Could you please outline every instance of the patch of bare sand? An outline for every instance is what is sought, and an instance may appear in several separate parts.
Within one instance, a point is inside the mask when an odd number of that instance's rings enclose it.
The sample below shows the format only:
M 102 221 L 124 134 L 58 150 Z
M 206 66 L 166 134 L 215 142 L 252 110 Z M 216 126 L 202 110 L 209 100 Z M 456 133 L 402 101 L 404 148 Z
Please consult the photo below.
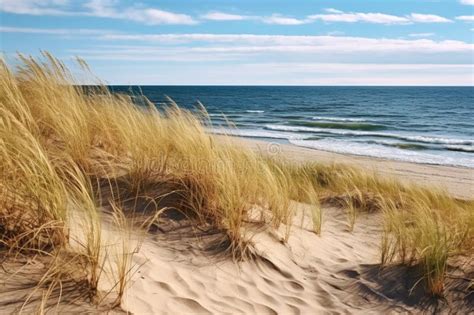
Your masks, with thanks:
M 473 296 L 468 294 L 469 281 L 465 278 L 448 280 L 451 291 L 446 300 L 435 300 L 423 294 L 422 283 L 415 285 L 419 277 L 414 269 L 397 266 L 391 268 L 379 269 L 379 249 L 382 231 L 382 217 L 379 213 L 360 214 L 353 231 L 349 231 L 346 215 L 343 210 L 335 208 L 325 208 L 322 236 L 317 236 L 311 230 L 311 220 L 309 212 L 295 218 L 292 233 L 287 243 L 283 242 L 284 230 L 274 231 L 251 226 L 246 232 L 250 233 L 256 259 L 235 263 L 228 257 L 215 254 L 226 237 L 218 231 L 194 230 L 186 223 L 182 223 L 178 220 L 169 225 L 169 229 L 161 231 L 145 241 L 139 254 L 135 256 L 135 263 L 143 266 L 133 277 L 132 284 L 127 291 L 122 308 L 136 314 L 308 314 L 331 313 L 337 314 L 402 313 L 434 312 L 438 310 L 455 313 L 467 313 L 474 310 Z

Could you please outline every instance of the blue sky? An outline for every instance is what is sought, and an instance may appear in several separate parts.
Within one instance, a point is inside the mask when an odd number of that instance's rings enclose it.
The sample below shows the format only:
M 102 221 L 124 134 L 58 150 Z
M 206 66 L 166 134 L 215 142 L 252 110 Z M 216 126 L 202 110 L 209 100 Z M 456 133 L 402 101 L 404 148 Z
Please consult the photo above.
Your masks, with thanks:
M 1 0 L 0 5 L 0 47 L 7 58 L 11 58 L 17 51 L 38 56 L 40 50 L 47 50 L 63 60 L 70 60 L 75 56 L 80 56 L 87 60 L 96 74 L 110 84 L 160 84 L 285 85 L 474 85 L 474 0 L 334 0 L 330 1 L 302 0 L 248 0 L 160 1 L 94 0 L 77 1 L 69 0 Z

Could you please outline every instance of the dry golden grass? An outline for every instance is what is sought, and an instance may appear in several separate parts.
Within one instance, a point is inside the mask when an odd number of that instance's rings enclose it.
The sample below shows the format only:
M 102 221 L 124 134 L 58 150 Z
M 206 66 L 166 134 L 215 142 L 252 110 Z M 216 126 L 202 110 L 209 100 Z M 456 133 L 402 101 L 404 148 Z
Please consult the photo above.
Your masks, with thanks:
M 167 209 L 177 209 L 200 224 L 205 223 L 225 231 L 233 254 L 240 257 L 246 253 L 248 242 L 243 236 L 250 215 L 257 209 L 264 211 L 259 220 L 274 227 L 284 224 L 289 228 L 297 208 L 294 201 L 311 204 L 315 234 L 321 233 L 322 220 L 320 203 L 329 203 L 347 208 L 349 225 L 353 228 L 359 211 L 382 211 L 385 217 L 385 234 L 382 244 L 382 264 L 396 261 L 423 266 L 430 291 L 441 296 L 443 289 L 443 278 L 449 257 L 464 253 L 472 253 L 474 216 L 473 202 L 455 200 L 443 193 L 382 179 L 345 166 L 309 163 L 302 165 L 274 159 L 236 145 L 225 136 L 218 142 L 205 131 L 209 121 L 204 110 L 194 114 L 181 109 L 171 101 L 167 108 L 159 110 L 151 103 L 136 106 L 130 96 L 113 94 L 104 86 L 80 87 L 63 63 L 45 53 L 42 61 L 19 55 L 19 65 L 14 72 L 2 60 L 0 69 L 0 246 L 15 253 L 34 250 L 46 255 L 77 255 L 80 267 L 85 270 L 92 300 L 96 299 L 99 282 L 106 264 L 116 264 L 118 278 L 114 287 L 119 300 L 123 294 L 132 265 L 127 234 L 123 232 L 121 261 L 108 262 L 102 233 L 104 209 L 112 209 L 114 229 L 123 231 L 130 228 L 130 213 L 145 216 L 142 227 L 149 226 Z M 73 218 L 79 216 L 86 237 L 79 237 L 71 232 Z M 102 183 L 107 183 L 109 194 L 104 195 Z M 86 63 L 78 61 L 84 70 L 88 71 Z M 143 211 L 143 199 L 147 205 Z
M 428 291 L 437 296 L 444 296 L 444 278 L 450 258 L 461 255 L 468 256 L 471 260 L 474 253 L 474 200 L 458 200 L 451 197 L 444 192 L 433 188 L 424 188 L 399 182 L 392 179 L 383 179 L 373 174 L 345 166 L 331 165 L 306 164 L 300 167 L 307 168 L 312 175 L 316 192 L 321 197 L 322 202 L 346 208 L 348 212 L 349 225 L 351 230 L 356 222 L 357 213 L 361 211 L 369 212 L 380 211 L 384 216 L 384 235 L 381 245 L 381 264 L 386 265 L 393 262 L 420 266 L 424 275 L 420 281 L 425 279 Z
M 1 162 L 0 171 L 2 178 L 0 185 L 2 196 L 0 200 L 0 232 L 2 233 L 1 244 L 6 247 L 24 250 L 42 250 L 54 247 L 65 243 L 67 239 L 67 234 L 64 228 L 66 217 L 66 188 L 60 177 L 55 170 L 45 152 L 30 132 L 10 113 L 1 108 L 0 133 L 1 137 L 0 158 Z
M 316 205 L 318 198 L 314 193 L 310 178 L 301 173 L 296 181 L 286 169 L 249 150 L 234 146 L 231 142 L 216 144 L 214 138 L 206 132 L 207 117 L 205 111 L 196 115 L 178 108 L 171 100 L 168 108 L 160 111 L 151 104 L 136 106 L 129 95 L 112 95 L 106 87 L 84 88 L 76 85 L 73 77 L 62 63 L 46 53 L 42 61 L 20 55 L 17 70 L 11 71 L 5 62 L 1 63 L 0 101 L 1 121 L 2 186 L 0 227 L 3 246 L 11 250 L 24 249 L 40 250 L 46 254 L 66 250 L 80 255 L 81 266 L 87 269 L 91 295 L 96 294 L 105 260 L 102 231 L 102 205 L 112 205 L 145 198 L 157 209 L 144 221 L 149 225 L 166 208 L 176 208 L 199 222 L 209 224 L 226 232 L 231 244 L 229 250 L 236 256 L 245 255 L 247 242 L 242 236 L 249 210 L 262 209 L 271 215 L 265 217 L 269 224 L 276 227 L 283 223 L 289 228 L 293 212 L 291 200 L 301 198 Z M 124 251 L 117 287 L 119 296 L 123 295 L 130 259 Z M 99 181 L 115 188 L 106 201 L 102 200 Z M 321 225 L 319 207 L 314 207 L 315 232 L 319 232 Z M 70 230 L 79 221 L 84 235 L 78 236 Z M 173 203 L 162 206 L 161 200 L 173 195 Z M 136 201 L 128 212 L 141 212 Z M 121 219 L 114 222 L 118 229 L 124 227 Z M 115 218 L 123 218 L 115 211 Z

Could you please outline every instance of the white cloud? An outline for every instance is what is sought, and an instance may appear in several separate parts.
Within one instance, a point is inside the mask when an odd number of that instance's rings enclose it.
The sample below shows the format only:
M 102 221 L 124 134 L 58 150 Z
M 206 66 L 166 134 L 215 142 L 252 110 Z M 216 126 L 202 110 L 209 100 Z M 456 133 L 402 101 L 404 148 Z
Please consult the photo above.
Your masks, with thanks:
M 199 23 L 189 15 L 183 14 L 179 14 L 171 12 L 155 9 L 145 9 L 144 11 L 131 9 L 125 13 L 125 17 L 134 20 L 144 22 L 144 23 L 153 25 L 156 24 L 170 24 L 193 25 Z
M 270 51 L 277 52 L 299 52 L 304 53 L 316 52 L 349 53 L 356 51 L 379 52 L 393 53 L 402 52 L 434 53 L 441 52 L 474 52 L 474 44 L 453 40 L 436 41 L 428 39 L 399 39 L 335 36 L 314 36 L 278 35 L 232 34 L 196 34 L 106 34 L 99 37 L 105 40 L 141 41 L 163 43 L 177 43 L 182 44 L 200 42 L 212 46 L 199 46 L 192 49 L 210 52 L 227 52 L 250 53 Z M 223 46 L 216 46 L 216 44 L 227 44 Z
M 213 11 L 201 16 L 201 18 L 208 20 L 219 21 L 238 21 L 250 19 L 253 18 L 250 16 L 231 14 L 217 11 Z
M 119 7 L 119 0 L 90 0 L 84 3 L 80 10 L 71 6 L 72 2 L 68 0 L 2 0 L 0 7 L 0 11 L 9 13 L 33 15 L 66 15 L 89 16 L 130 20 L 150 25 L 165 24 L 172 24 L 191 25 L 199 23 L 189 15 L 176 13 L 162 10 L 150 7 L 137 6 L 125 7 Z
M 466 42 L 449 40 L 439 41 L 427 39 L 399 39 L 334 36 L 301 36 L 279 35 L 229 34 L 161 34 L 151 35 L 129 34 L 112 34 L 98 37 L 114 41 L 113 44 L 107 42 L 93 50 L 83 49 L 69 52 L 83 57 L 87 60 L 98 60 L 106 64 L 112 60 L 128 61 L 123 64 L 134 64 L 126 75 L 123 71 L 113 74 L 107 73 L 113 83 L 154 84 L 311 84 L 426 85 L 460 85 L 473 84 L 474 66 L 470 63 L 474 45 Z
M 351 23 L 362 22 L 378 24 L 399 24 L 422 23 L 442 23 L 451 22 L 451 20 L 437 15 L 413 13 L 406 16 L 399 16 L 381 13 L 371 13 L 349 12 L 345 12 L 334 9 L 327 9 L 325 10 L 331 14 L 317 14 L 308 16 L 308 19 L 313 20 L 320 20 L 326 22 L 340 22 Z
M 336 13 L 336 14 L 340 13 L 344 13 L 343 11 L 332 8 L 328 8 L 324 10 L 329 13 Z
M 151 25 L 164 24 L 172 24 L 191 25 L 199 23 L 187 14 L 180 14 L 153 8 L 131 7 L 121 9 L 117 6 L 119 1 L 113 0 L 91 0 L 83 6 L 90 10 L 87 15 L 110 18 L 125 19 Z
M 118 0 L 90 0 L 84 4 L 84 7 L 90 10 L 89 14 L 94 16 L 103 17 L 113 17 L 117 15 L 117 11 L 114 7 L 118 4 Z
M 452 22 L 452 21 L 446 18 L 437 15 L 429 14 L 423 14 L 413 13 L 408 16 L 409 17 L 411 21 L 419 23 L 447 23 Z
M 413 13 L 405 16 L 399 16 L 381 13 L 344 12 L 333 8 L 328 8 L 323 11 L 328 13 L 310 15 L 305 18 L 288 17 L 280 14 L 275 13 L 269 16 L 257 16 L 233 14 L 217 11 L 212 11 L 200 17 L 203 19 L 217 21 L 231 21 L 254 20 L 258 20 L 268 24 L 287 25 L 300 25 L 314 22 L 318 20 L 326 22 L 340 22 L 351 23 L 362 22 L 380 24 L 400 24 L 423 23 L 443 23 L 452 22 L 451 20 L 437 15 Z
M 124 48 L 102 49 L 91 50 L 85 49 L 74 49 L 67 51 L 74 55 L 78 55 L 88 60 L 103 60 L 108 61 L 112 60 L 135 61 L 148 61 L 171 62 L 183 63 L 202 62 L 236 61 L 242 58 L 242 54 L 234 54 L 230 53 L 224 54 L 212 54 L 200 53 L 196 51 L 188 49 L 166 48 L 167 49 L 144 47 L 140 47 L 136 48 Z
M 474 5 L 474 0 L 460 0 L 460 3 L 466 5 Z
M 298 19 L 290 17 L 286 17 L 282 15 L 278 14 L 274 14 L 272 15 L 267 17 L 263 17 L 261 20 L 265 23 L 269 24 L 286 25 L 299 25 L 304 24 L 310 22 L 309 20 L 304 19 Z
M 305 19 L 300 19 L 289 17 L 279 14 L 273 14 L 269 16 L 257 16 L 243 15 L 231 14 L 217 11 L 213 11 L 201 16 L 201 18 L 206 20 L 221 21 L 234 21 L 251 20 L 260 21 L 267 24 L 284 25 L 300 25 L 312 22 L 311 20 Z
M 456 19 L 459 20 L 469 22 L 474 22 L 474 15 L 469 15 L 467 16 L 457 16 Z
M 234 85 L 361 85 L 471 85 L 474 80 L 474 67 L 470 64 L 397 64 L 361 63 L 241 63 L 237 66 L 233 64 L 221 64 L 217 67 L 202 62 L 181 64 L 160 64 L 160 71 L 156 71 L 154 67 L 150 67 L 150 61 L 145 60 L 141 64 L 137 62 L 127 71 L 111 69 L 106 75 L 106 79 L 110 78 L 110 84 L 150 84 L 193 85 L 197 84 L 210 85 L 221 85 L 225 84 Z M 109 60 L 111 56 L 103 55 L 101 60 Z M 252 76 L 247 75 L 252 72 Z
M 307 54 L 316 53 L 333 54 L 372 53 L 395 54 L 402 52 L 421 54 L 444 53 L 474 53 L 474 44 L 456 40 L 445 40 L 439 41 L 428 39 L 400 39 L 335 36 L 275 35 L 233 34 L 211 34 L 201 33 L 179 34 L 126 34 L 104 29 L 65 29 L 43 28 L 29 28 L 1 26 L 0 32 L 8 33 L 27 33 L 57 35 L 93 35 L 92 39 L 116 42 L 121 41 L 133 41 L 150 43 L 159 47 L 157 51 L 153 50 L 153 54 L 159 51 L 177 52 L 182 51 L 196 53 L 221 54 L 237 54 L 292 53 Z M 409 37 L 428 37 L 434 35 L 433 33 L 412 33 Z M 133 51 L 137 53 L 144 52 L 144 47 L 137 46 Z M 122 49 L 123 45 L 117 48 Z
M 66 10 L 69 3 L 69 1 L 65 0 L 2 0 L 0 6 L 0 11 L 17 14 L 42 15 L 72 15 L 72 13 Z
M 114 32 L 109 30 L 99 29 L 82 29 L 84 28 L 76 29 L 56 29 L 34 28 L 12 27 L 4 26 L 0 26 L 0 33 L 22 33 L 35 34 L 58 35 L 65 35 L 69 36 L 80 35 L 95 35 L 114 34 Z
M 402 17 L 391 15 L 379 13 L 342 13 L 326 14 L 321 14 L 311 15 L 307 18 L 314 20 L 320 20 L 326 22 L 342 22 L 349 23 L 362 22 L 382 24 L 406 24 L 410 22 L 410 20 L 404 17 Z
M 288 67 L 290 66 L 301 71 L 307 70 L 310 71 L 314 71 L 320 69 L 326 71 L 348 70 L 351 71 L 363 71 L 367 70 L 371 71 L 375 70 L 379 71 L 394 70 L 416 70 L 439 69 L 474 69 L 474 65 L 470 64 L 389 64 L 367 63 L 312 63 L 308 64 L 304 63 L 289 63 L 287 64 L 273 64 L 274 67 Z
M 141 4 L 126 6 L 120 5 L 120 0 L 89 0 L 82 4 L 82 7 L 73 6 L 71 0 L 2 0 L 0 11 L 19 14 L 40 15 L 78 15 L 129 20 L 150 25 L 166 24 L 185 25 L 192 25 L 200 23 L 190 15 L 167 11 Z M 317 14 L 302 18 L 290 17 L 275 13 L 268 16 L 257 16 L 233 14 L 217 11 L 212 11 L 200 17 L 205 20 L 222 21 L 231 21 L 254 20 L 268 24 L 285 25 L 300 25 L 314 22 L 318 20 L 326 22 L 339 22 L 352 23 L 361 22 L 390 25 L 395 24 L 426 23 L 440 23 L 453 22 L 448 19 L 438 15 L 413 13 L 405 16 L 400 16 L 382 13 L 345 12 L 332 8 L 327 8 L 324 14 Z M 466 19 L 470 20 L 468 16 L 461 16 L 460 20 Z M 474 0 L 464 1 L 470 2 Z
M 430 37 L 436 35 L 433 33 L 412 33 L 407 36 L 414 37 Z

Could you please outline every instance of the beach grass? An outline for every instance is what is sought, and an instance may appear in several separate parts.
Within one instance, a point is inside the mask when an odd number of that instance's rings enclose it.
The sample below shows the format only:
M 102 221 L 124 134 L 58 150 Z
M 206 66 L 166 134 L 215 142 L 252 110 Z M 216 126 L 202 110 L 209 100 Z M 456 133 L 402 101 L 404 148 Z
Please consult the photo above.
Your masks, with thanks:
M 41 59 L 19 55 L 16 67 L 11 69 L 5 61 L 0 61 L 0 247 L 14 256 L 19 253 L 70 257 L 74 255 L 82 258 L 69 262 L 84 270 L 92 301 L 101 301 L 98 290 L 105 264 L 116 266 L 115 283 L 112 287 L 120 301 L 124 293 L 130 273 L 133 250 L 128 239 L 132 225 L 127 221 L 131 213 L 146 216 L 142 228 L 157 222 L 161 214 L 169 208 L 180 211 L 197 224 L 207 224 L 224 232 L 229 241 L 228 251 L 238 258 L 245 258 L 250 244 L 244 233 L 250 221 L 276 228 L 283 225 L 287 227 L 287 238 L 291 236 L 291 221 L 299 209 L 296 205 L 301 203 L 310 204 L 314 233 L 321 234 L 323 224 L 322 206 L 327 204 L 347 208 L 350 230 L 356 223 L 359 212 L 382 212 L 384 217 L 385 233 L 381 248 L 381 264 L 399 263 L 417 265 L 423 269 L 428 290 L 436 295 L 443 295 L 443 280 L 450 257 L 473 252 L 474 202 L 457 200 L 442 192 L 385 179 L 348 166 L 290 162 L 283 157 L 275 158 L 236 144 L 231 137 L 215 137 L 206 131 L 211 124 L 204 108 L 191 112 L 180 108 L 170 99 L 168 106 L 159 109 L 142 96 L 138 105 L 130 95 L 113 94 L 101 81 L 94 86 L 81 86 L 64 64 L 46 52 Z M 111 262 L 103 238 L 104 218 L 112 212 L 111 228 L 120 231 L 121 259 Z M 154 210 L 144 212 L 138 200 L 145 200 Z M 112 194 L 104 196 L 101 188 L 104 181 Z M 89 69 L 81 59 L 77 62 L 87 75 Z M 75 233 L 79 221 L 83 236 Z
M 276 160 L 272 162 L 291 173 L 289 177 L 298 182 L 302 173 L 305 178 L 311 178 L 312 190 L 322 204 L 346 209 L 349 231 L 353 230 L 359 213 L 383 213 L 384 234 L 381 243 L 381 265 L 400 264 L 419 267 L 422 276 L 416 285 L 425 285 L 427 291 L 436 296 L 444 297 L 444 282 L 450 259 L 458 256 L 472 257 L 474 250 L 474 200 L 460 200 L 449 196 L 446 192 L 434 187 L 428 188 L 399 181 L 392 178 L 383 178 L 375 173 L 345 165 L 311 163 L 291 163 Z M 292 195 L 293 200 L 306 200 L 300 196 Z

